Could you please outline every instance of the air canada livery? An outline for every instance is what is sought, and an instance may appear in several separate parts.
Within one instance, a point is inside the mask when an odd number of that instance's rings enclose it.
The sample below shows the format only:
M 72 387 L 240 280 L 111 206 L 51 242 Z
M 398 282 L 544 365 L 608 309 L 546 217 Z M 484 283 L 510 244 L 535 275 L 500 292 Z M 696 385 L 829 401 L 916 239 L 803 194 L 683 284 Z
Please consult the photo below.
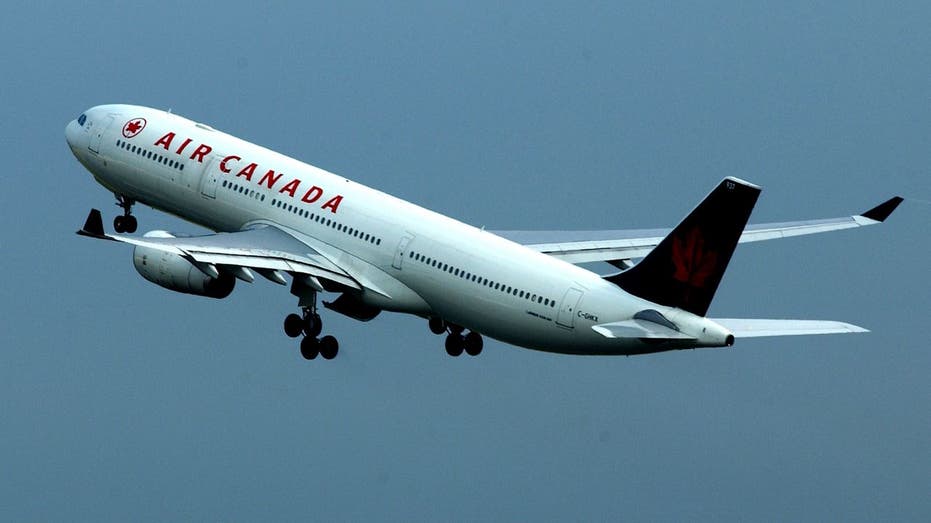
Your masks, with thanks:
M 864 332 L 861 327 L 834 321 L 806 320 L 712 319 L 705 316 L 737 244 L 874 225 L 884 221 L 903 200 L 897 196 L 859 215 L 839 218 L 746 226 L 761 188 L 738 178 L 726 177 L 672 230 L 531 231 L 485 231 L 171 113 L 134 105 L 104 105 L 90 108 L 66 126 L 66 141 L 77 160 L 115 197 L 122 212 L 113 219 L 114 234 L 106 233 L 100 211 L 92 209 L 79 235 L 134 245 L 133 265 L 144 278 L 170 290 L 214 298 L 227 298 L 237 281 L 251 282 L 258 276 L 289 288 L 300 311 L 284 318 L 284 333 L 299 340 L 302 357 L 333 359 L 340 348 L 335 337 L 322 334 L 318 294 L 333 299 L 321 302 L 326 309 L 366 322 L 386 310 L 424 317 L 433 333 L 446 335 L 445 350 L 452 356 L 480 354 L 485 336 L 529 349 L 577 355 L 633 355 L 705 347 L 728 347 L 745 337 Z M 217 232 L 196 236 L 157 231 L 136 236 L 137 222 L 131 211 L 137 201 Z M 601 276 L 576 264 L 607 261 L 618 270 Z

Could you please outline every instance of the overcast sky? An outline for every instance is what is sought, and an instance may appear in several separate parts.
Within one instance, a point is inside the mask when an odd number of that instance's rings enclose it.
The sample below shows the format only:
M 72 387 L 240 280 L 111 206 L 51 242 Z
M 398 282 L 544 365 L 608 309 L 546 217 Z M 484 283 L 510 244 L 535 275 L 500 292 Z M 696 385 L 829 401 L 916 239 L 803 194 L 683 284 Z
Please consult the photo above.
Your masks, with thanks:
M 928 342 L 931 199 L 931 11 L 926 2 L 637 3 L 478 2 L 326 3 L 320 6 L 256 9 L 253 2 L 229 2 L 219 11 L 188 2 L 155 2 L 139 10 L 117 2 L 11 2 L 0 19 L 5 183 L 0 198 L 5 232 L 0 239 L 4 280 L 0 294 L 0 517 L 10 521 L 321 520 L 931 520 L 931 349 Z M 524 350 L 489 340 L 481 357 L 450 359 L 422 319 L 386 314 L 366 325 L 327 311 L 324 326 L 342 342 L 339 359 L 306 363 L 280 323 L 297 305 L 286 289 L 260 280 L 219 301 L 171 293 L 140 278 L 131 267 L 131 248 L 74 236 L 91 206 L 114 216 L 113 198 L 74 160 L 63 138 L 64 125 L 88 107 L 105 103 L 136 103 L 171 110 L 475 225 L 503 230 L 671 227 L 724 176 L 737 176 L 764 186 L 752 222 L 843 216 L 863 211 L 897 193 L 909 198 L 884 226 L 739 247 L 710 310 L 715 316 L 838 319 L 866 326 L 871 334 L 739 341 L 733 349 L 688 351 L 629 358 L 573 357 Z M 139 205 L 140 230 L 203 231 L 191 224 Z

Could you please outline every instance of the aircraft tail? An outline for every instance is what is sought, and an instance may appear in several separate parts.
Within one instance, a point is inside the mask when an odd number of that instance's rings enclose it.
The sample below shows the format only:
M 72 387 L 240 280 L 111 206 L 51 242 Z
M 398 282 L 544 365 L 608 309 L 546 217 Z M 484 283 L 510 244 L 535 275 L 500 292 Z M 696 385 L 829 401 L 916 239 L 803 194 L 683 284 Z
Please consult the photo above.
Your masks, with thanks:
M 629 293 L 658 304 L 679 308 L 700 316 L 705 316 L 761 190 L 758 186 L 736 178 L 728 177 L 723 180 L 686 218 L 641 261 L 627 271 L 605 278 Z

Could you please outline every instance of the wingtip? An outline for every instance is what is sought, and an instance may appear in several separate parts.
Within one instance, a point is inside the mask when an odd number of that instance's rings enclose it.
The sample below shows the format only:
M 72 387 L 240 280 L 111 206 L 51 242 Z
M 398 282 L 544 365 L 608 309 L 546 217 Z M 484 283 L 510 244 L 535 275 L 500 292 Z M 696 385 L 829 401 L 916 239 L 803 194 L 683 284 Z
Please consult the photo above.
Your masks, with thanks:
M 861 214 L 861 216 L 878 222 L 882 222 L 886 220 L 904 199 L 898 196 L 896 196 L 884 202 Z
M 101 213 L 98 209 L 91 209 L 85 222 L 81 230 L 76 231 L 78 235 L 87 236 L 97 238 L 105 238 L 105 233 Z

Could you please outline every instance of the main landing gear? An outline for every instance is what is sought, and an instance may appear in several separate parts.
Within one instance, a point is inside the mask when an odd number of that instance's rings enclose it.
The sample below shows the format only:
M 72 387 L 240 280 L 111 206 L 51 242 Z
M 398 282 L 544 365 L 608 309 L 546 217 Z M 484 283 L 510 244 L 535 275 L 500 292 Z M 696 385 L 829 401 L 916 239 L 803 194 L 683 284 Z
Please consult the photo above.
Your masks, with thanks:
M 316 311 L 316 306 L 302 307 L 302 315 L 291 313 L 284 319 L 284 331 L 290 337 L 295 338 L 303 335 L 300 344 L 301 355 L 308 360 L 315 359 L 318 354 L 329 361 L 337 356 L 339 347 L 337 339 L 329 334 L 318 339 L 318 337 L 322 331 L 322 323 L 320 315 Z
M 131 209 L 135 201 L 122 195 L 117 195 L 117 205 L 123 209 L 123 215 L 117 215 L 114 219 L 113 223 L 114 229 L 117 233 L 134 233 L 137 229 L 138 224 L 136 218 L 131 213 Z
M 483 346 L 483 339 L 481 335 L 473 331 L 463 335 L 464 328 L 458 325 L 448 323 L 442 319 L 433 317 L 429 321 L 429 329 L 435 334 L 439 335 L 448 333 L 445 343 L 446 352 L 451 356 L 458 357 L 464 352 L 471 356 L 477 356 L 482 352 Z

